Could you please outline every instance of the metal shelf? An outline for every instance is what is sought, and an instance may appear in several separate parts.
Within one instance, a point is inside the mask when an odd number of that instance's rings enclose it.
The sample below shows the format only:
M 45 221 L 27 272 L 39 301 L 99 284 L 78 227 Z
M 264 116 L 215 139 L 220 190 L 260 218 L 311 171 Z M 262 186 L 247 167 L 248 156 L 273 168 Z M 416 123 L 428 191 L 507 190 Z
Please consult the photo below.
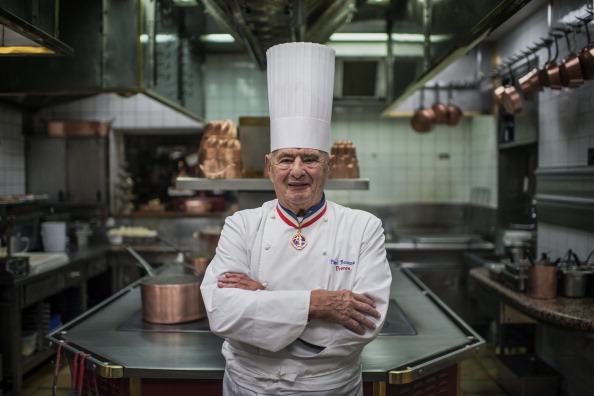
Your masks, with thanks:
M 176 186 L 177 189 L 203 190 L 240 191 L 273 191 L 273 186 L 270 180 L 265 178 L 257 179 L 213 179 L 199 178 L 183 177 L 177 179 Z M 330 179 L 326 181 L 325 189 L 330 190 L 369 190 L 369 179 L 359 179 Z

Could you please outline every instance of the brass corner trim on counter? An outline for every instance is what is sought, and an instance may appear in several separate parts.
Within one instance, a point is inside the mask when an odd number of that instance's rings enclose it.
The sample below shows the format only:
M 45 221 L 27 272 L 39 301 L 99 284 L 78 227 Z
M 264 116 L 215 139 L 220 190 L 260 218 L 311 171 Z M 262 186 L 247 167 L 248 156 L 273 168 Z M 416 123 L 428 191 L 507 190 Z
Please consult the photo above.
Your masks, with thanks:
M 106 363 L 105 364 L 101 364 L 99 367 L 99 374 L 101 377 L 108 378 L 120 378 L 124 377 L 124 370 L 123 366 Z
M 485 341 L 478 339 L 473 339 L 473 337 L 469 337 L 469 344 L 465 345 L 462 349 L 451 352 L 429 361 L 424 362 L 413 367 L 408 367 L 403 370 L 393 370 L 388 372 L 388 384 L 407 384 L 444 369 L 459 363 L 464 360 L 476 357 L 485 352 Z

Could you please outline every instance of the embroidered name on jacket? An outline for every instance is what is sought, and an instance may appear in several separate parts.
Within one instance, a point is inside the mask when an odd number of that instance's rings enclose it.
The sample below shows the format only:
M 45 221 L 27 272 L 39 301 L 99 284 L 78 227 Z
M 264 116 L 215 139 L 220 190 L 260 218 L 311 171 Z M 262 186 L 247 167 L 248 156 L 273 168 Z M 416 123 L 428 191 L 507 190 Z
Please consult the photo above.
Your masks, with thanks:
M 330 264 L 335 266 L 335 271 L 350 271 L 352 266 L 356 264 L 356 261 L 350 261 L 341 259 L 333 260 L 335 259 L 330 259 Z

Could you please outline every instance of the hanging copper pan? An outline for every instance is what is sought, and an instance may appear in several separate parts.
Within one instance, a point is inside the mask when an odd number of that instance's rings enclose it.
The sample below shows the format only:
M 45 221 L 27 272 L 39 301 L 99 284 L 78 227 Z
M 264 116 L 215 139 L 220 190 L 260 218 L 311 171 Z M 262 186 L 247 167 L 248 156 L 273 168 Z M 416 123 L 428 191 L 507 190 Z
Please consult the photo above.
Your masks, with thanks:
M 454 104 L 453 97 L 453 91 L 451 83 L 448 89 L 447 121 L 446 119 L 446 125 L 452 126 L 457 125 L 460 121 L 462 117 L 462 111 L 459 107 Z
M 510 78 L 510 83 L 505 88 L 502 98 L 502 104 L 506 112 L 511 115 L 519 113 L 522 109 L 522 103 L 520 95 L 515 85 L 515 81 L 513 73 L 510 64 L 509 68 Z
M 554 59 L 550 61 L 547 65 L 547 71 L 548 85 L 550 89 L 561 90 L 562 86 L 560 71 L 559 66 L 556 61 L 559 53 L 558 42 L 559 35 L 553 34 L 555 45 L 556 52 Z
M 534 93 L 544 90 L 543 86 L 540 80 L 540 70 L 538 67 L 538 62 L 537 57 L 535 53 L 538 49 L 539 48 L 531 48 L 531 52 L 534 56 L 534 61 L 533 68 L 531 72 L 530 80 L 530 84 L 532 89 Z
M 435 89 L 435 102 L 432 108 L 434 112 L 434 116 L 433 121 L 436 124 L 445 124 L 447 120 L 447 106 L 440 102 L 439 84 L 436 84 Z
M 582 85 L 584 81 L 581 69 L 579 56 L 574 52 L 574 48 L 571 46 L 568 34 L 570 30 L 566 29 L 562 29 L 566 39 L 567 46 L 569 53 L 562 61 L 559 66 L 559 68 L 561 83 L 564 87 L 572 88 L 576 88 Z M 574 31 L 574 42 L 575 40 L 575 29 Z
M 543 39 L 543 43 L 546 47 L 547 51 L 547 59 L 545 63 L 538 70 L 538 79 L 539 83 L 542 88 L 546 87 L 550 87 L 550 84 L 548 76 L 548 65 L 551 61 L 551 52 L 550 47 L 552 43 L 552 39 Z
M 433 122 L 435 115 L 433 108 L 424 108 L 424 86 L 420 92 L 420 107 L 415 112 L 413 116 L 410 121 L 412 129 L 420 133 L 425 133 L 431 131 L 433 127 Z
M 580 63 L 582 74 L 585 80 L 590 80 L 594 79 L 594 45 L 591 40 L 590 32 L 589 31 L 588 24 L 592 19 L 592 14 L 589 18 L 578 18 L 582 21 L 586 31 L 587 43 L 586 47 L 582 49 L 579 55 Z
M 531 68 L 531 64 L 526 51 L 524 54 L 526 56 L 528 72 L 520 78 L 518 80 L 519 85 L 525 99 L 530 101 L 534 100 L 534 91 L 532 85 L 532 78 L 536 71 Z

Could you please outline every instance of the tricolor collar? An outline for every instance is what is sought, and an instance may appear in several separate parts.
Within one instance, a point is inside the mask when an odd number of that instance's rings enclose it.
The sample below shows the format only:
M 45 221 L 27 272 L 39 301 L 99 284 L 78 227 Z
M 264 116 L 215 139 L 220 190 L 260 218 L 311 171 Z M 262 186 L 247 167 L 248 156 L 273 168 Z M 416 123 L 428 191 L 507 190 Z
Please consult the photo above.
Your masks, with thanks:
M 308 214 L 305 215 L 300 222 L 297 216 L 290 210 L 286 208 L 279 202 L 277 202 L 277 212 L 283 221 L 289 225 L 295 228 L 299 229 L 304 228 L 312 224 L 321 218 L 326 211 L 327 207 L 327 203 L 324 196 L 322 201 L 311 209 Z

